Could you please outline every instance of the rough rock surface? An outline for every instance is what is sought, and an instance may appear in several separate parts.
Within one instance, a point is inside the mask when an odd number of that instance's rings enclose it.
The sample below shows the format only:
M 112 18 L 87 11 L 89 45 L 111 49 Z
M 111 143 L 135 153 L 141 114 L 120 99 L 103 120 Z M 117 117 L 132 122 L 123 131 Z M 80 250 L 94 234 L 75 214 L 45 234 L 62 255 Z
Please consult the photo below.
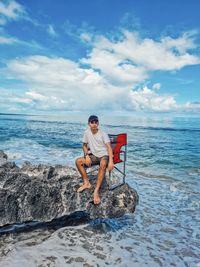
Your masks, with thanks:
M 89 215 L 91 219 L 100 218 L 110 218 L 123 216 L 126 213 L 134 213 L 138 200 L 138 196 L 136 191 L 127 184 L 124 184 L 112 190 L 108 190 L 108 187 L 105 182 L 101 189 L 101 196 L 102 200 L 100 205 L 94 205 L 92 195 L 95 184 L 94 176 L 91 177 L 92 188 L 80 193 L 75 192 L 82 182 L 79 174 L 74 168 L 58 165 L 54 166 L 46 165 L 32 165 L 27 161 L 20 169 L 14 162 L 7 161 L 7 155 L 2 151 L 0 151 L 0 226 L 17 223 L 34 221 L 43 222 L 47 222 L 63 216 L 72 214 L 78 211 L 86 211 Z

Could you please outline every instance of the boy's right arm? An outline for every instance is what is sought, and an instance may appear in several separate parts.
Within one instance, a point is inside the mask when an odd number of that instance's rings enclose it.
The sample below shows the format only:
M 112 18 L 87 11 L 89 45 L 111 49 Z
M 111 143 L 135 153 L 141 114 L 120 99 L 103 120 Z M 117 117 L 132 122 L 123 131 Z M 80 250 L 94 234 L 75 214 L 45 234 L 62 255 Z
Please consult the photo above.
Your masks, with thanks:
M 85 162 L 87 166 L 90 166 L 91 164 L 91 160 L 88 154 L 88 148 L 86 143 L 83 143 L 83 147 L 84 157 L 86 161 L 87 162 Z
M 87 154 L 88 156 L 88 150 L 87 143 L 83 143 L 83 150 L 84 156 L 85 158 Z

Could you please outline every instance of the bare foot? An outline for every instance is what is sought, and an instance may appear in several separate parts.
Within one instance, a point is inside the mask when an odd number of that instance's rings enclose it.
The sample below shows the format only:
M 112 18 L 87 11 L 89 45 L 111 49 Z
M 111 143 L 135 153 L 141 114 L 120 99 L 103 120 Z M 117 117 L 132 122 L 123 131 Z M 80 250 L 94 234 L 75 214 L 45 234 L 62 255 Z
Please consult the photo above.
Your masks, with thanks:
M 82 185 L 82 186 L 77 189 L 78 194 L 79 193 L 82 192 L 86 189 L 87 189 L 91 188 L 91 184 L 89 183 L 85 184 Z
M 93 200 L 95 205 L 101 204 L 100 203 L 101 201 L 99 193 L 94 191 L 94 196 L 93 194 L 94 199 Z

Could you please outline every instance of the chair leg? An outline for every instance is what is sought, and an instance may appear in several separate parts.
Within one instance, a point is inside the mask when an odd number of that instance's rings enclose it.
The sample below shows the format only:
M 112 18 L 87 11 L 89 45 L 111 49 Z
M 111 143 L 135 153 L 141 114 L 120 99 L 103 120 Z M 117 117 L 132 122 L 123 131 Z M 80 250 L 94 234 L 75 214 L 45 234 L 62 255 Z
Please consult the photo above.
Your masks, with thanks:
M 109 171 L 109 176 L 108 187 L 110 190 L 111 178 L 111 171 Z
M 126 160 L 124 159 L 123 173 L 123 183 L 125 183 L 125 180 L 126 174 L 125 171 L 126 173 L 125 167 L 126 167 L 125 163 L 126 165 Z

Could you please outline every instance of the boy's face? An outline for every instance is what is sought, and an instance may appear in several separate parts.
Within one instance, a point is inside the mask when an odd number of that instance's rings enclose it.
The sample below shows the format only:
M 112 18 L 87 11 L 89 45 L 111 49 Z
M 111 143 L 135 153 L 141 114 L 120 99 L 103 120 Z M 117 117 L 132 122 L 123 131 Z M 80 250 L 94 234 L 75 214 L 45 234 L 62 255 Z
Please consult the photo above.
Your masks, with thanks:
M 89 126 L 91 130 L 95 130 L 98 129 L 99 122 L 97 121 L 99 120 L 91 120 L 93 121 L 89 122 Z

